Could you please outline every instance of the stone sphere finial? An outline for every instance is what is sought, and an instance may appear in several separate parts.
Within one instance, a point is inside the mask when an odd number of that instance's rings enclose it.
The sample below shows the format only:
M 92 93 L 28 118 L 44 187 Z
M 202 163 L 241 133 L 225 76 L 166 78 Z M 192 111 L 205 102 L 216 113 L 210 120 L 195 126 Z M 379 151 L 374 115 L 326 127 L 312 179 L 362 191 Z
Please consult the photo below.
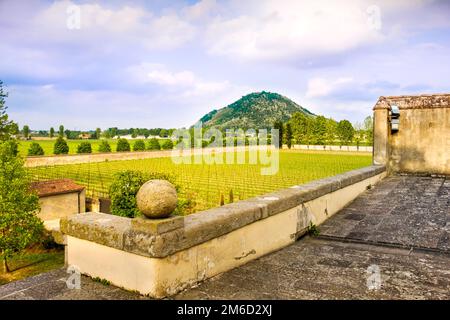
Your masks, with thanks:
M 148 218 L 152 218 L 155 219 L 168 217 L 175 209 L 177 205 L 177 193 L 175 187 L 169 182 L 165 180 L 149 180 L 139 190 L 136 197 L 138 209 Z

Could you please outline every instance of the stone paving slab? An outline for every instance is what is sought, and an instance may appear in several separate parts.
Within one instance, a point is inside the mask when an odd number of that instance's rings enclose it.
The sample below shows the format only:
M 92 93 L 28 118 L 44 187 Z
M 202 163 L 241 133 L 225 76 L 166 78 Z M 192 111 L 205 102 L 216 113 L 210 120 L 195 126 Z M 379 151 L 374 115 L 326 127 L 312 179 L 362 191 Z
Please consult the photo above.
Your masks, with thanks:
M 450 253 L 450 180 L 445 178 L 418 177 L 412 176 L 394 176 L 387 178 L 373 189 L 366 192 L 354 201 L 337 215 L 320 226 L 321 238 L 369 243 L 384 245 L 390 245 L 408 248 L 420 248 Z
M 85 276 L 81 277 L 80 289 L 69 289 L 66 282 L 69 276 L 66 269 L 62 268 L 49 272 L 1 286 L 0 287 L 0 300 L 132 300 L 149 299 L 136 293 L 124 290 L 111 285 L 105 285 L 99 282 L 94 281 L 90 278 Z
M 439 253 L 411 252 L 405 249 L 381 247 L 362 244 L 338 242 L 310 238 L 302 240 L 291 246 L 206 281 L 197 287 L 176 295 L 173 299 L 450 299 L 450 257 Z M 367 284 L 369 274 L 368 268 L 375 265 L 380 269 L 381 287 L 377 290 L 369 290 Z

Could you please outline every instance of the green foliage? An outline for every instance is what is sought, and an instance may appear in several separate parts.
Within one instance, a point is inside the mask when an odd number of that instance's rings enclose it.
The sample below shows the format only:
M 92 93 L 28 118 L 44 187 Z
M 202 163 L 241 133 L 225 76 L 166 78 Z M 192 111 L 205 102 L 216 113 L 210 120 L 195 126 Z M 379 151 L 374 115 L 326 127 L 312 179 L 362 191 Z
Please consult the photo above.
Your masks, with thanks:
M 32 142 L 28 150 L 28 156 L 40 156 L 44 155 L 44 151 L 40 144 L 36 142 Z
M 364 128 L 366 135 L 367 140 L 370 145 L 374 144 L 373 143 L 373 118 L 370 116 L 369 116 L 365 118 L 364 123 Z
M 87 142 L 82 142 L 78 145 L 77 149 L 77 153 L 80 154 L 85 154 L 92 153 L 92 148 L 91 143 Z
M 282 148 L 283 142 L 283 123 L 280 121 L 275 121 L 273 125 L 273 126 L 274 129 L 278 129 L 278 138 L 279 148 Z
M 23 128 L 22 133 L 23 131 L 23 135 L 25 139 L 28 139 L 30 134 L 30 129 L 28 125 L 24 125 Z
M 5 98 L 9 95 L 3 89 L 3 83 L 0 79 L 0 141 L 2 141 L 10 139 L 11 135 L 13 135 L 17 133 L 18 129 L 18 125 L 9 119 L 9 117 L 7 113 L 6 114 L 7 107 L 5 104 Z
M 148 142 L 147 149 L 150 150 L 160 150 L 161 148 L 160 144 L 159 143 L 158 139 L 154 138 L 151 138 Z
M 105 286 L 110 286 L 111 284 L 111 282 L 105 279 L 98 277 L 96 277 L 91 279 L 95 282 L 97 282 Z
M 111 147 L 108 141 L 106 140 L 101 140 L 100 145 L 99 143 L 98 151 L 103 153 L 107 153 L 111 152 Z
M 51 127 L 49 131 L 49 137 L 52 138 L 54 137 L 55 131 L 53 127 Z
M 172 141 L 173 140 L 166 140 L 162 143 L 161 147 L 164 151 L 165 150 L 173 149 L 174 145 Z
M 288 122 L 286 125 L 285 135 L 286 143 L 288 148 L 291 149 L 292 144 L 292 140 L 293 136 L 291 124 Z
M 54 145 L 54 149 L 53 153 L 56 155 L 61 154 L 68 154 L 69 150 L 69 147 L 67 143 L 63 137 L 61 136 L 59 136 L 55 142 Z
M 320 235 L 320 231 L 316 225 L 311 221 L 307 228 L 307 231 L 306 231 L 309 236 L 316 237 Z
M 59 126 L 58 136 L 60 137 L 64 137 L 64 126 L 62 125 Z
M 337 135 L 342 146 L 350 143 L 352 140 L 354 136 L 355 131 L 351 123 L 347 120 L 343 120 L 338 123 L 337 128 Z
M 270 129 L 275 121 L 280 121 L 284 122 L 288 121 L 293 114 L 298 112 L 312 116 L 312 113 L 286 97 L 276 93 L 262 91 L 260 92 L 248 94 L 237 101 L 219 110 L 214 110 L 202 117 L 200 120 L 205 128 L 212 127 L 216 127 L 220 129 L 237 128 L 247 129 L 250 128 L 263 128 Z
M 94 139 L 100 139 L 101 137 L 101 130 L 100 128 L 96 128 L 95 135 Z
M 145 151 L 146 148 L 145 143 L 143 140 L 136 140 L 133 145 L 133 151 Z
M 34 242 L 38 241 L 43 231 L 43 222 L 35 215 L 39 208 L 39 201 L 38 196 L 30 192 L 30 187 L 27 173 L 23 165 L 23 160 L 15 154 L 12 144 L 6 142 L 0 143 L 0 258 L 4 260 L 8 272 L 7 259 L 21 251 Z
M 126 139 L 122 138 L 118 140 L 116 148 L 116 151 L 119 152 L 124 152 L 131 151 L 129 142 Z
M 136 198 L 137 193 L 142 185 L 148 180 L 155 179 L 167 180 L 176 186 L 174 182 L 174 178 L 170 175 L 162 173 L 144 173 L 140 171 L 127 170 L 127 171 L 118 172 L 114 176 L 113 181 L 109 189 L 109 193 L 111 201 L 111 213 L 115 215 L 133 218 L 140 215 L 140 213 L 137 207 Z

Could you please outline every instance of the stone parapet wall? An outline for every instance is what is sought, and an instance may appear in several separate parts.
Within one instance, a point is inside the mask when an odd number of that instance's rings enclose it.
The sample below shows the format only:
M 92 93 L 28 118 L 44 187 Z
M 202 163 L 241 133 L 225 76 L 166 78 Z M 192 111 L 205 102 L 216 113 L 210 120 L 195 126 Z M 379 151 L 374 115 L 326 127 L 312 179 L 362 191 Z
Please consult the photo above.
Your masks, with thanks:
M 104 278 L 119 286 L 156 297 L 162 297 L 173 294 L 192 284 L 233 268 L 263 255 L 291 244 L 299 237 L 305 234 L 310 223 L 319 225 L 341 209 L 365 190 L 380 181 L 386 174 L 384 166 L 372 166 L 332 177 L 293 187 L 186 216 L 157 220 L 132 219 L 99 213 L 89 213 L 72 216 L 61 220 L 61 230 L 67 237 L 67 262 L 80 268 L 81 272 L 94 277 Z

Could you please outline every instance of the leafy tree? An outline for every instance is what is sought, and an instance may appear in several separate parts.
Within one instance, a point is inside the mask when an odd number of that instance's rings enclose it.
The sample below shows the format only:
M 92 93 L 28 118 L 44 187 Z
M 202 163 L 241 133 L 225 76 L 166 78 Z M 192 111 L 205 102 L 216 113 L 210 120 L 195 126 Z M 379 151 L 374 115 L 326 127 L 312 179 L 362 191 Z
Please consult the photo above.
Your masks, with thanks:
M 3 141 L 0 145 L 0 257 L 3 261 L 4 267 L 6 272 L 11 272 L 8 263 L 8 259 L 21 251 L 34 242 L 38 241 L 43 231 L 43 223 L 36 215 L 39 209 L 39 201 L 38 196 L 30 192 L 30 184 L 27 173 L 23 165 L 23 161 L 19 156 L 15 155 L 11 144 Z
M 133 151 L 145 151 L 146 148 L 145 143 L 143 140 L 136 140 L 133 145 Z
M 121 138 L 123 139 L 118 139 L 117 145 L 116 147 L 116 151 L 119 152 L 126 152 L 131 150 L 129 142 L 125 139 Z
M 342 120 L 338 123 L 337 128 L 337 134 L 341 145 L 345 145 L 350 143 L 352 140 L 354 136 L 354 129 L 351 123 L 347 120 Z
M 49 137 L 52 138 L 54 137 L 55 133 L 55 131 L 53 127 L 51 127 L 49 133 Z
M 7 113 L 6 114 L 7 107 L 5 104 L 5 98 L 9 95 L 3 89 L 3 83 L 0 79 L 0 141 L 3 140 L 7 140 L 13 135 L 18 133 L 18 125 L 13 122 L 14 121 L 9 120 L 9 117 Z
M 293 134 L 292 131 L 291 124 L 288 122 L 286 125 L 286 130 L 285 135 L 286 139 L 286 143 L 289 149 L 291 149 L 292 143 Z
M 334 144 L 337 133 L 337 122 L 334 120 L 330 118 L 328 119 L 326 119 L 326 127 L 325 140 L 325 144 L 328 144 L 332 145 Z
M 132 129 L 132 138 L 136 138 L 138 135 L 139 134 L 138 129 Z
M 364 129 L 366 134 L 367 142 L 371 144 L 373 144 L 373 120 L 372 116 L 369 116 L 365 118 L 364 123 Z
M 168 139 L 170 140 L 166 140 L 162 143 L 161 147 L 164 151 L 165 150 L 173 149 L 174 145 L 172 141 L 173 140 Z
M 313 128 L 313 138 L 314 142 L 312 143 L 319 145 L 324 145 L 326 141 L 327 125 L 327 119 L 323 116 L 317 116 L 314 121 Z
M 308 126 L 309 117 L 307 117 L 304 113 L 300 112 L 295 112 L 292 116 L 289 122 L 291 125 L 293 133 L 293 136 L 295 140 L 298 144 L 304 143 L 306 141 Z
M 27 139 L 29 138 L 30 130 L 29 126 L 28 125 L 24 125 L 23 128 L 23 130 L 22 130 L 24 138 Z
M 161 148 L 160 144 L 159 143 L 158 139 L 154 138 L 151 138 L 148 143 L 147 148 L 149 150 L 160 150 Z
M 77 153 L 80 154 L 92 153 L 92 147 L 90 142 L 83 141 L 85 142 L 81 142 L 77 147 Z
M 67 143 L 64 139 L 63 137 L 59 136 L 55 142 L 54 147 L 54 152 L 52 152 L 56 155 L 61 154 L 68 154 L 69 150 L 69 147 Z
M 278 129 L 279 139 L 279 148 L 282 148 L 283 136 L 283 123 L 280 121 L 275 121 L 273 125 L 274 130 L 275 129 Z
M 40 156 L 44 155 L 44 151 L 40 144 L 36 142 L 32 142 L 28 150 L 28 156 Z
M 64 132 L 67 139 L 71 139 L 71 132 L 72 134 L 71 130 L 67 129 L 64 131 Z
M 58 133 L 59 137 L 64 137 L 64 132 L 65 132 L 64 130 L 64 126 L 62 125 L 59 126 L 59 131 Z
M 161 129 L 159 132 L 159 136 L 162 137 L 168 137 L 168 131 L 165 129 Z
M 100 139 L 101 135 L 101 129 L 99 128 L 97 128 L 95 132 L 95 139 Z
M 106 140 L 101 140 L 101 141 L 99 145 L 98 151 L 100 152 L 107 153 L 111 152 L 111 147 L 108 141 Z

